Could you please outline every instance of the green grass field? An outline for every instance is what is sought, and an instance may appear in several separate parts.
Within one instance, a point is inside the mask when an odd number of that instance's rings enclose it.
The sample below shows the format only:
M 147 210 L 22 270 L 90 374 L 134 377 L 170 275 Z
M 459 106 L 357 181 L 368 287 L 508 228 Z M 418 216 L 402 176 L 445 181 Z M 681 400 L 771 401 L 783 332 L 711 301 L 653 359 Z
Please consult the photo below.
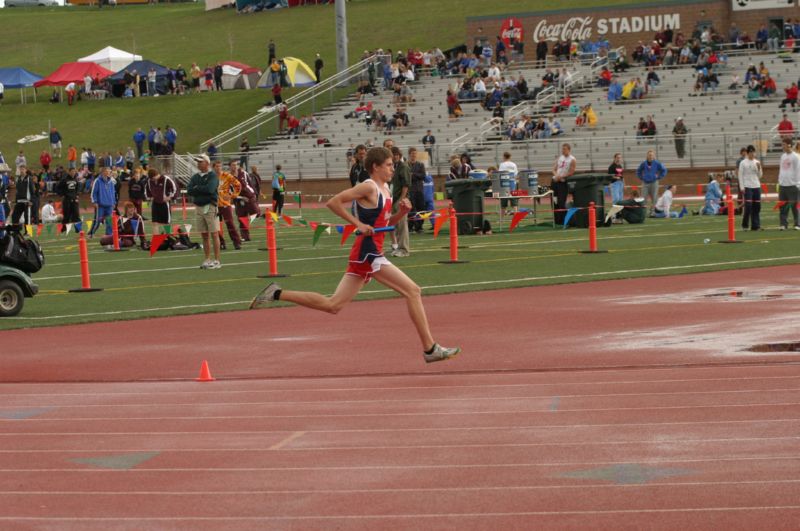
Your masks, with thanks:
M 1 66 L 21 66 L 45 76 L 64 62 L 73 61 L 110 44 L 168 66 L 215 63 L 220 60 L 236 60 L 264 68 L 267 58 L 266 42 L 274 38 L 279 56 L 295 56 L 311 63 L 315 53 L 321 53 L 326 65 L 323 75 L 333 75 L 335 68 L 334 6 L 311 6 L 243 16 L 231 10 L 204 11 L 203 3 L 126 6 L 101 9 L 75 6 L 67 8 L 8 8 L 0 10 L 3 33 Z M 73 107 L 46 103 L 52 89 L 44 88 L 38 104 L 19 105 L 19 90 L 8 90 L 0 112 L 0 150 L 8 156 L 16 151 L 18 138 L 45 130 L 49 122 L 60 129 L 66 143 L 91 147 L 96 151 L 117 150 L 129 145 L 136 126 L 171 124 L 180 132 L 178 148 L 183 151 L 197 150 L 199 143 L 247 118 L 270 97 L 262 90 L 227 92 L 186 97 L 90 102 L 83 101 Z M 418 0 L 355 0 L 347 4 L 350 62 L 357 61 L 364 49 L 439 46 L 443 49 L 465 42 L 465 15 L 477 16 L 509 11 L 517 12 L 556 8 L 564 5 L 554 0 L 521 0 L 506 8 L 481 0 L 440 1 Z M 568 7 L 633 3 L 629 0 L 577 0 Z M 43 143 L 27 145 L 28 155 L 48 146 Z
M 760 232 L 741 232 L 736 235 L 745 244 L 727 245 L 715 243 L 727 238 L 726 217 L 688 217 L 678 220 L 649 220 L 641 226 L 620 225 L 599 229 L 599 247 L 608 254 L 586 255 L 577 251 L 588 249 L 587 230 L 523 225 L 511 235 L 504 228 L 491 236 L 461 237 L 460 258 L 470 263 L 446 266 L 437 262 L 449 259 L 447 230 L 434 240 L 430 232 L 412 236 L 412 257 L 392 260 L 423 287 L 425 294 L 434 294 L 648 276 L 675 275 L 696 272 L 800 263 L 800 232 L 780 232 L 773 228 Z M 250 300 L 267 281 L 255 277 L 268 272 L 267 253 L 257 249 L 264 246 L 263 220 L 257 220 L 253 233 L 254 240 L 239 251 L 223 251 L 223 268 L 215 271 L 201 271 L 202 251 L 160 252 L 153 257 L 140 249 L 119 253 L 105 253 L 96 241 L 89 242 L 92 286 L 105 288 L 101 293 L 71 294 L 67 290 L 81 286 L 76 235 L 57 237 L 43 232 L 41 241 L 47 254 L 47 266 L 34 276 L 42 293 L 27 301 L 21 317 L 0 320 L 0 329 L 105 321 L 245 309 Z M 291 275 L 281 281 L 287 288 L 332 293 L 342 275 L 352 238 L 341 248 L 339 234 L 323 235 L 316 247 L 312 246 L 312 230 L 299 226 L 279 227 L 279 272 Z M 393 293 L 377 283 L 368 284 L 358 299 L 394 297 Z M 302 210 L 306 220 L 334 221 L 325 210 Z M 767 210 L 763 216 L 765 227 L 775 227 L 776 213 Z M 736 274 L 730 275 L 730 286 L 736 286 Z M 679 277 L 671 281 L 680 290 Z

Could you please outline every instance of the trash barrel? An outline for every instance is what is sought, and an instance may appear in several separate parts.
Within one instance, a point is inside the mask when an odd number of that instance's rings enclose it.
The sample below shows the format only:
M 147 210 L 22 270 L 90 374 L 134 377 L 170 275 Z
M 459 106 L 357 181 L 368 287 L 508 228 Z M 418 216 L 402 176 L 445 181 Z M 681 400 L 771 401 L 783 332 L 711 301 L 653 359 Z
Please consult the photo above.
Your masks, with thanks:
M 602 226 L 605 215 L 604 210 L 604 186 L 612 181 L 612 176 L 604 173 L 586 173 L 584 174 L 578 174 L 568 177 L 566 181 L 570 192 L 573 198 L 572 207 L 582 208 L 573 215 L 569 225 L 581 228 L 588 228 L 588 210 L 584 207 L 588 207 L 590 202 L 595 202 L 597 226 Z
M 518 175 L 519 185 L 520 189 L 526 192 L 527 195 L 537 195 L 539 182 L 538 171 L 534 170 L 521 170 Z
M 458 216 L 457 217 L 458 235 L 470 235 L 481 229 L 483 225 L 484 201 L 484 192 L 491 187 L 491 181 L 487 179 L 456 179 L 445 182 L 446 197 L 451 200 Z

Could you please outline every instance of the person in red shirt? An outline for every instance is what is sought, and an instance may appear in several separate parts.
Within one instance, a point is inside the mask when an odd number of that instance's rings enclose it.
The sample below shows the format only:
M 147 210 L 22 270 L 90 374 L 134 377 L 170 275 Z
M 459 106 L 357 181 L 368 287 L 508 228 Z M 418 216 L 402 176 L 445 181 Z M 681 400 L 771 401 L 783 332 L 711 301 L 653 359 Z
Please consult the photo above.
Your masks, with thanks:
M 785 108 L 787 104 L 791 104 L 793 111 L 797 105 L 798 93 L 798 87 L 796 82 L 793 82 L 790 87 L 784 89 L 786 93 L 786 98 L 782 102 L 779 107 L 781 109 Z
M 280 85 L 281 84 L 275 83 L 271 89 L 275 105 L 279 105 L 282 103 L 282 99 L 281 95 L 282 89 Z
M 778 131 L 782 139 L 791 141 L 793 138 L 796 132 L 793 124 L 784 113 L 782 121 L 778 125 Z
M 50 154 L 46 151 L 42 151 L 41 155 L 40 156 L 40 163 L 42 167 L 45 171 L 49 171 L 49 167 L 52 161 L 52 158 Z
M 290 115 L 287 122 L 288 130 L 288 135 L 298 135 L 300 131 L 300 123 L 297 117 L 293 115 Z

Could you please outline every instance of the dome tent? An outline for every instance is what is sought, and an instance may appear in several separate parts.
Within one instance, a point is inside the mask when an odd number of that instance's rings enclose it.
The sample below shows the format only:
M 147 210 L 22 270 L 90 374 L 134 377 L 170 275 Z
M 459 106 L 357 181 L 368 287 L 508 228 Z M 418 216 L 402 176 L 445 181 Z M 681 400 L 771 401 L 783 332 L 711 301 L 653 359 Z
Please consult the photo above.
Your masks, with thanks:
M 305 87 L 314 85 L 316 82 L 316 77 L 313 72 L 306 63 L 299 59 L 291 57 L 285 57 L 282 59 L 285 64 L 287 69 L 287 81 L 290 87 Z M 268 68 L 261 77 L 258 84 L 258 88 L 271 88 L 269 81 L 269 68 Z
M 136 71 L 142 80 L 146 80 L 148 72 L 152 67 L 156 72 L 156 89 L 158 94 L 165 94 L 169 91 L 168 82 L 169 69 L 168 68 L 148 60 L 137 60 L 127 65 L 108 78 L 109 82 L 113 85 L 112 93 L 118 97 L 122 95 L 124 91 L 124 78 L 126 71 L 132 73 Z
M 223 75 L 222 82 L 224 90 L 235 89 L 243 89 L 248 90 L 256 87 L 262 72 L 258 69 L 245 64 L 233 61 L 225 61 L 222 63 L 223 71 Z

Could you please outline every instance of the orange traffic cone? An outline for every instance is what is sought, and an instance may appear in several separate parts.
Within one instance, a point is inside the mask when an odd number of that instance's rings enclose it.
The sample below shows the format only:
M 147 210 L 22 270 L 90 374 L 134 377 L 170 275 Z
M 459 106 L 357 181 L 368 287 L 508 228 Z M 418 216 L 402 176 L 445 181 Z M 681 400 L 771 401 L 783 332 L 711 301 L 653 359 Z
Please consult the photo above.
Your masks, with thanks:
M 205 359 L 201 364 L 200 374 L 196 381 L 203 382 L 214 381 L 215 379 L 211 375 L 208 363 Z

